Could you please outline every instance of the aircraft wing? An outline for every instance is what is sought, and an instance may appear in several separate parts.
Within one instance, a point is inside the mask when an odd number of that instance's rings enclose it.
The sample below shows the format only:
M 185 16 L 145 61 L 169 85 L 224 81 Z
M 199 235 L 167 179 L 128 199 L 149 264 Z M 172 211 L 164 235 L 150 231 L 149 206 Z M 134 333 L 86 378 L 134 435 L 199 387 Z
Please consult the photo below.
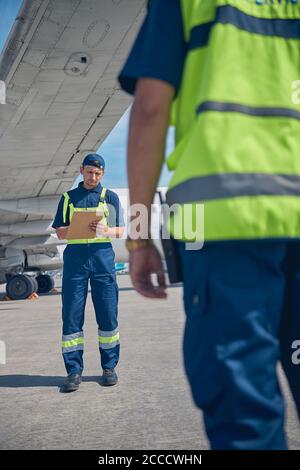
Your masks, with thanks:
M 145 0 L 24 0 L 0 57 L 0 79 L 6 84 L 6 104 L 0 104 L 0 245 L 29 250 L 44 244 L 41 238 L 50 239 L 44 227 L 49 225 L 55 211 L 59 196 L 71 187 L 84 156 L 90 152 L 95 152 L 128 107 L 130 98 L 120 90 L 116 78 L 127 55 L 145 12 Z
M 78 168 L 85 153 L 96 150 L 120 118 L 129 104 L 129 97 L 119 90 L 116 77 L 124 61 L 143 15 L 145 0 L 25 0 L 9 37 L 0 64 L 0 79 L 6 83 L 6 104 L 0 105 L 0 200 L 39 197 L 60 194 L 69 188 L 78 172 Z

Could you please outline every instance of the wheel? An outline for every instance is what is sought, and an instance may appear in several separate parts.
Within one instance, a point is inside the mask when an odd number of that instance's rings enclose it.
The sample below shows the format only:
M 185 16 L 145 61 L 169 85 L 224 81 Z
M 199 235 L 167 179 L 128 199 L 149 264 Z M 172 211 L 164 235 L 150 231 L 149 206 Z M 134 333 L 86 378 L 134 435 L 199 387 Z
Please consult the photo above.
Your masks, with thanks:
M 36 280 L 38 284 L 38 288 L 37 292 L 40 293 L 47 293 L 51 291 L 54 287 L 55 284 L 54 279 L 54 278 L 49 275 L 40 275 L 36 277 Z
M 32 283 L 33 283 L 34 292 L 36 292 L 37 294 L 38 290 L 38 283 L 35 277 L 31 276 L 30 278 Z
M 20 275 L 16 275 L 9 279 L 6 285 L 6 292 L 9 297 L 13 300 L 18 300 L 25 299 L 31 295 L 34 291 L 34 284 L 29 276 L 22 274 L 18 274 Z

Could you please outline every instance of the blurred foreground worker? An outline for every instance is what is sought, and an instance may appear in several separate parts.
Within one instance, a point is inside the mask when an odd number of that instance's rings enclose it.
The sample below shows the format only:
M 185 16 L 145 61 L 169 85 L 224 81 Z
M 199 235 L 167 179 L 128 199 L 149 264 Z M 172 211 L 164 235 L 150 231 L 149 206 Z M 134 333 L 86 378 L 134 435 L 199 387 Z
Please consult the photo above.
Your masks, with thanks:
M 105 164 L 104 160 L 99 154 L 89 154 L 85 158 L 80 169 L 83 179 L 79 184 L 77 188 L 64 193 L 59 203 L 56 216 L 52 226 L 55 228 L 59 239 L 64 239 L 74 212 L 90 210 L 100 210 L 104 215 L 100 222 L 96 221 L 90 224 L 90 228 L 96 232 L 96 238 L 89 239 L 69 240 L 64 252 L 63 280 L 62 289 L 62 316 L 63 324 L 62 353 L 68 377 L 61 388 L 61 392 L 71 392 L 77 390 L 80 384 L 83 367 L 84 336 L 83 331 L 85 305 L 88 291 L 88 283 L 90 279 L 92 299 L 99 331 L 99 346 L 103 375 L 101 381 L 102 385 L 115 385 L 117 381 L 117 375 L 115 369 L 119 359 L 118 304 L 118 289 L 115 272 L 115 257 L 110 238 L 122 236 L 124 223 L 118 195 L 114 192 L 102 187 L 101 180 L 104 174 Z
M 187 250 L 185 241 L 200 241 L 197 237 L 177 236 L 183 272 L 186 319 L 184 339 L 184 354 L 185 366 L 195 402 L 203 411 L 206 430 L 212 449 L 287 449 L 284 431 L 284 404 L 276 373 L 277 364 L 280 359 L 300 415 L 300 107 L 295 98 L 295 80 L 299 79 L 300 61 L 300 3 L 295 1 L 211 0 L 153 0 L 149 5 L 148 14 L 127 61 L 119 77 L 122 88 L 135 96 L 131 114 L 128 150 L 128 173 L 131 204 L 144 204 L 149 211 L 163 163 L 165 142 L 172 107 L 173 124 L 176 128 L 176 147 L 166 163 L 174 171 L 167 193 L 167 203 L 195 208 L 197 203 L 204 203 L 204 247 L 197 250 Z M 130 254 L 131 277 L 136 290 L 147 297 L 166 298 L 165 284 L 160 255 L 149 240 L 134 240 L 132 236 L 127 243 Z M 175 238 L 180 221 L 175 213 L 170 220 L 170 229 Z M 150 272 L 157 274 L 158 286 L 152 285 Z

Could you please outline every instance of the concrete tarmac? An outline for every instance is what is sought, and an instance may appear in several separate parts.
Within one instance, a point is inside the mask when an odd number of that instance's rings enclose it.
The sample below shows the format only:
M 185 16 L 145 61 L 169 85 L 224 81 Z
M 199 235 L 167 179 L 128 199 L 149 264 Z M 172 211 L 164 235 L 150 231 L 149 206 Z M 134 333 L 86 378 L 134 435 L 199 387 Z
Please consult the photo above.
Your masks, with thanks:
M 193 404 L 182 363 L 182 339 L 184 320 L 181 285 L 169 288 L 167 301 L 144 299 L 133 291 L 128 275 L 118 275 L 120 289 L 119 318 L 121 346 L 121 356 L 118 368 L 119 381 L 116 386 L 107 388 L 99 386 L 100 365 L 97 338 L 97 327 L 90 295 L 87 302 L 85 328 L 85 368 L 83 380 L 79 390 L 70 394 L 59 393 L 59 386 L 66 376 L 60 352 L 61 334 L 61 306 L 60 287 L 58 293 L 40 296 L 38 300 L 0 302 L 0 347 L 6 345 L 6 364 L 0 364 L 0 449 L 154 449 L 178 450 L 183 449 L 209 449 L 202 422 L 201 413 Z M 293 404 L 284 380 L 282 379 L 287 405 L 286 429 L 291 449 L 300 449 L 300 429 Z

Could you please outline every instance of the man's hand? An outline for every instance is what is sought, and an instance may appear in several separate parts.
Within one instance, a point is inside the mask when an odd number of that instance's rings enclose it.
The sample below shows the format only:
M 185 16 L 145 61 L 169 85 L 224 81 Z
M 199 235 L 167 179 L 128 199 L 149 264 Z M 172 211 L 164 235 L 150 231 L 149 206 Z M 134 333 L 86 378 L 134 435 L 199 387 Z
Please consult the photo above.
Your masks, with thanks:
M 155 246 L 153 245 L 147 247 L 134 250 L 129 253 L 130 274 L 133 286 L 137 292 L 146 297 L 151 298 L 165 299 L 167 297 L 166 290 L 165 275 L 163 270 L 163 266 L 160 254 Z M 158 286 L 156 286 L 152 283 L 151 274 L 156 274 L 157 278 Z
M 105 225 L 98 220 L 94 220 L 89 224 L 89 228 L 98 235 L 101 236 L 103 235 L 108 236 L 109 227 Z
M 109 227 L 105 225 L 98 220 L 94 220 L 89 224 L 89 228 L 94 232 L 96 232 L 97 237 L 104 237 L 121 238 L 125 229 L 125 227 Z

